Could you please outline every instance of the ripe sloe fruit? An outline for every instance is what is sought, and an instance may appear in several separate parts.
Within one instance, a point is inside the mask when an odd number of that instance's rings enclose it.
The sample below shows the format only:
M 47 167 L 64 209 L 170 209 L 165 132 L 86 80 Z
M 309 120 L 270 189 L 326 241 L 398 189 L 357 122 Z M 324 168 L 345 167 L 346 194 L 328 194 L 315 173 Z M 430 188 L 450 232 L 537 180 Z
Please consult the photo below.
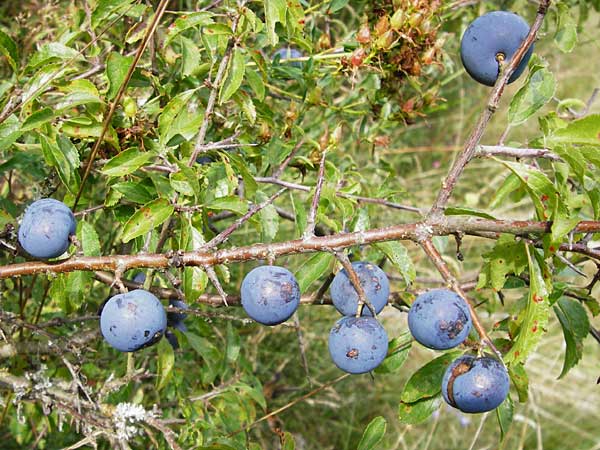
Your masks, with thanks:
M 480 413 L 495 409 L 505 400 L 509 391 L 509 376 L 505 367 L 496 359 L 489 357 L 478 358 L 468 355 L 457 358 L 447 369 L 442 380 L 442 393 L 445 400 L 448 404 L 466 413 Z
M 295 277 L 289 270 L 278 266 L 260 266 L 249 272 L 245 277 L 241 286 L 241 303 L 248 316 L 260 323 L 266 325 L 274 325 L 282 323 L 292 316 L 300 304 L 300 289 Z
M 412 335 L 421 344 L 431 349 L 442 350 L 455 347 L 463 342 L 467 338 L 472 326 L 472 322 L 469 309 L 464 299 L 452 291 L 444 289 L 433 289 L 418 296 L 410 308 L 408 315 L 408 324 Z
M 386 357 L 388 346 L 388 337 L 386 331 L 376 318 L 367 316 L 355 317 L 346 316 L 338 320 L 330 332 L 328 344 L 330 356 L 337 367 L 346 372 L 356 374 L 368 372 L 376 368 Z
M 187 331 L 187 328 L 183 322 L 187 317 L 186 313 L 167 312 L 167 318 L 168 326 L 179 329 L 180 331 L 185 332 Z M 182 309 L 188 309 L 188 305 L 184 302 L 176 299 L 169 299 L 170 306 Z
M 153 294 L 145 290 L 138 289 L 122 294 L 118 294 L 110 298 L 103 307 L 100 317 L 100 326 L 103 337 L 111 346 L 122 352 L 132 352 L 154 344 L 163 336 L 167 326 L 167 317 L 163 305 Z
M 75 234 L 76 228 L 76 221 L 72 212 L 65 204 L 57 200 L 48 198 L 39 200 L 31 204 L 26 210 L 21 222 L 18 232 L 18 239 L 20 244 L 27 253 L 36 258 L 45 259 L 54 258 L 60 256 L 68 249 L 70 236 Z
M 469 75 L 477 81 L 488 86 L 493 86 L 498 76 L 499 68 L 497 55 L 502 54 L 506 63 L 510 60 L 529 32 L 530 28 L 527 22 L 517 14 L 505 11 L 493 11 L 477 18 L 469 25 L 462 38 L 460 51 L 462 62 Z M 516 80 L 524 71 L 533 52 L 533 44 L 526 53 L 518 66 L 508 81 L 510 83 Z
M 387 303 L 389 295 L 389 281 L 385 273 L 378 266 L 368 262 L 353 262 L 352 266 L 359 279 L 367 298 L 371 303 L 377 314 L 384 308 Z M 337 310 L 342 314 L 346 316 L 354 316 L 356 313 L 359 297 L 347 274 L 346 270 L 342 269 L 335 276 L 330 288 L 330 292 L 333 303 Z M 365 306 L 362 311 L 362 315 L 367 316 L 372 316 L 371 310 Z
M 132 281 L 140 284 L 144 284 L 146 280 L 146 276 L 144 272 L 139 272 L 133 277 Z

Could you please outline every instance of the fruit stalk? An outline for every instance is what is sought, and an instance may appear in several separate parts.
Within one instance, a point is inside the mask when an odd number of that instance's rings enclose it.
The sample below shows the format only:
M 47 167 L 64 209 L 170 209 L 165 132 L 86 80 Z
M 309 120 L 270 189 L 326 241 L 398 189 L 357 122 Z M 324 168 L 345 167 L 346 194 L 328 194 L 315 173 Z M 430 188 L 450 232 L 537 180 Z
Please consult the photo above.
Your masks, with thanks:
M 454 276 L 438 251 L 435 247 L 431 239 L 426 239 L 419 242 L 424 251 L 435 265 L 437 269 L 446 281 L 455 292 L 464 299 L 469 309 L 474 329 L 475 328 L 481 339 L 498 357 L 502 362 L 502 355 L 493 343 L 482 324 L 477 314 L 475 309 L 465 293 L 456 277 Z

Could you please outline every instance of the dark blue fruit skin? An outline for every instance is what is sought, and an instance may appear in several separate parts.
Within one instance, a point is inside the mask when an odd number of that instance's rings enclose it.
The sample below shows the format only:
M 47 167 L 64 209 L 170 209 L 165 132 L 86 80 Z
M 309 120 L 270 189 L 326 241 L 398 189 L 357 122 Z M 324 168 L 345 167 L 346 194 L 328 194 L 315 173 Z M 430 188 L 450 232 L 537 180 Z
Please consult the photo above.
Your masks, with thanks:
M 177 336 L 172 331 L 168 330 L 166 330 L 164 335 L 167 340 L 173 349 L 174 350 L 176 350 L 180 348 Z
M 273 55 L 274 60 L 278 55 L 281 60 L 293 58 L 300 58 L 304 56 L 299 50 L 289 47 L 284 47 L 277 50 Z M 289 63 L 292 67 L 302 68 L 302 62 L 298 61 L 293 62 Z
M 330 332 L 328 344 L 330 356 L 337 367 L 347 373 L 358 374 L 369 372 L 379 366 L 386 356 L 388 348 L 388 337 L 386 331 L 376 318 L 364 316 L 358 317 L 351 317 L 347 316 L 338 320 Z
M 113 296 L 105 303 L 100 316 L 100 326 L 103 337 L 111 346 L 122 352 L 132 352 L 154 344 L 163 336 L 167 326 L 167 317 L 163 305 L 152 293 L 141 289 L 137 289 L 126 293 Z
M 389 295 L 389 281 L 386 275 L 378 266 L 368 262 L 353 262 L 352 266 L 357 275 L 364 290 L 367 298 L 371 303 L 377 314 L 384 308 L 387 303 Z M 355 316 L 359 299 L 358 295 L 347 274 L 346 270 L 343 269 L 336 274 L 330 288 L 330 292 L 334 306 L 342 315 L 349 316 Z M 363 307 L 362 316 L 372 316 L 369 308 Z
M 76 233 L 76 221 L 72 212 L 64 203 L 54 199 L 41 199 L 31 204 L 26 210 L 18 231 L 18 239 L 20 244 L 27 253 L 36 258 L 43 259 L 55 258 L 63 254 L 68 249 L 70 242 L 68 238 Z
M 419 295 L 410 308 L 408 315 L 408 324 L 412 335 L 421 344 L 431 349 L 442 350 L 455 347 L 463 342 L 467 338 L 472 326 L 471 316 L 466 302 L 454 292 L 444 289 L 434 289 Z
M 510 60 L 529 32 L 530 28 L 527 22 L 517 14 L 505 11 L 494 11 L 479 17 L 471 23 L 463 35 L 460 52 L 463 65 L 472 78 L 481 83 L 488 86 L 494 85 L 498 76 L 498 62 L 495 57 L 499 53 L 504 54 L 506 63 Z M 515 81 L 524 71 L 533 52 L 533 44 L 527 52 L 507 83 Z
M 187 332 L 187 328 L 183 322 L 187 318 L 187 314 L 183 313 L 167 312 L 167 320 L 168 326 L 178 329 L 183 332 Z M 188 305 L 184 302 L 176 299 L 169 299 L 169 304 L 170 306 L 182 309 L 189 309 Z
M 509 376 L 507 370 L 498 360 L 488 357 L 475 358 L 474 356 L 466 355 L 457 359 L 447 368 L 442 381 L 442 393 L 445 400 L 448 404 L 466 413 L 480 413 L 495 409 L 505 400 L 509 391 Z M 449 396 L 449 388 L 453 393 Z
M 132 281 L 143 285 L 146 280 L 146 276 L 144 272 L 139 272 L 133 277 Z
M 277 266 L 261 266 L 254 269 L 245 276 L 241 286 L 241 303 L 248 316 L 260 323 L 266 325 L 274 325 L 282 323 L 292 316 L 300 304 L 300 291 L 299 286 L 293 274 L 285 268 Z

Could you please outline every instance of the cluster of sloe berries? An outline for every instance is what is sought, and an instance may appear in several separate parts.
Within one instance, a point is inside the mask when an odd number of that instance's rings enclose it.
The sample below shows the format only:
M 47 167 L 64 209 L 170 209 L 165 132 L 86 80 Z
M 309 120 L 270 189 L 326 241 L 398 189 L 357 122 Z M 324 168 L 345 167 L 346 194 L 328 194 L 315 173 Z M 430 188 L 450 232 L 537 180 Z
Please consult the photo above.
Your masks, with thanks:
M 354 262 L 352 267 L 358 278 L 370 307 L 363 304 L 345 269 L 338 272 L 331 285 L 330 292 L 333 303 L 342 316 L 330 330 L 328 344 L 330 356 L 337 367 L 346 372 L 356 374 L 372 371 L 385 359 L 388 347 L 388 334 L 370 310 L 377 314 L 387 305 L 390 290 L 388 277 L 378 266 L 368 262 Z M 177 337 L 167 326 L 186 332 L 184 313 L 166 312 L 159 299 L 145 289 L 137 289 L 115 295 L 105 302 L 100 313 L 100 326 L 103 337 L 114 348 L 123 352 L 132 352 L 154 344 L 164 336 L 174 348 L 178 347 Z M 478 82 L 491 86 L 497 81 L 502 61 L 511 59 L 529 31 L 529 25 L 517 14 L 503 11 L 494 11 L 479 17 L 467 29 L 461 41 L 461 58 L 466 71 Z M 450 364 L 443 377 L 442 394 L 448 404 L 464 412 L 475 413 L 492 410 L 501 404 L 508 395 L 509 379 L 505 366 L 494 357 L 463 355 Z M 448 289 L 435 289 L 419 295 L 412 305 L 408 315 L 408 325 L 414 339 L 429 349 L 446 350 L 455 347 L 466 341 L 472 326 L 470 311 L 464 299 Z M 300 305 L 300 288 L 293 274 L 283 267 L 270 265 L 255 268 L 245 276 L 241 288 L 241 303 L 248 316 L 263 325 L 277 325 L 289 319 Z M 71 210 L 62 202 L 48 198 L 34 202 L 26 209 L 18 231 L 18 240 L 22 248 L 32 257 L 45 260 L 59 257 L 66 252 L 76 229 L 76 220 Z M 524 70 L 533 50 L 531 46 L 508 81 L 515 81 Z M 302 54 L 291 47 L 276 51 L 275 58 L 299 58 Z M 187 309 L 183 301 L 169 299 L 170 306 Z M 138 272 L 133 281 L 143 284 L 146 276 Z
M 492 410 L 501 404 L 508 395 L 509 387 L 509 377 L 506 368 L 500 361 L 488 356 L 476 357 L 469 355 L 463 355 L 451 363 L 444 375 L 442 382 L 442 394 L 448 404 L 466 413 L 478 413 Z M 446 289 L 434 289 L 419 295 L 412 305 L 408 314 L 408 323 L 410 331 L 415 340 L 426 347 L 436 350 L 445 350 L 456 347 L 466 340 L 472 327 L 472 321 L 468 305 L 464 299 L 454 292 Z

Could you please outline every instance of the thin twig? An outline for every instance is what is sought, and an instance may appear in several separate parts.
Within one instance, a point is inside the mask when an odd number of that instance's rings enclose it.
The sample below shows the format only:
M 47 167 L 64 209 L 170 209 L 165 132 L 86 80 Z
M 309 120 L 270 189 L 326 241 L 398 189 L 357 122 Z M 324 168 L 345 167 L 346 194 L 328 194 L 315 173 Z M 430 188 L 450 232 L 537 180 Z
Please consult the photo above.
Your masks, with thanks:
M 420 208 L 391 202 L 384 199 L 366 197 L 342 192 L 340 191 L 336 191 L 336 196 L 354 200 L 365 203 L 377 204 L 396 209 L 422 214 L 423 212 Z M 306 192 L 310 192 L 311 188 L 308 186 L 296 183 L 285 181 L 271 177 L 255 177 L 255 181 L 261 183 L 265 183 L 278 185 L 292 189 Z
M 168 5 L 169 0 L 161 0 L 159 4 L 155 15 L 150 25 L 143 38 L 125 77 L 118 91 L 104 120 L 101 132 L 92 149 L 80 183 L 80 187 L 75 198 L 73 209 L 76 209 L 77 205 L 84 190 L 85 184 L 88 178 L 96 156 L 107 132 L 113 117 L 120 102 L 128 86 L 132 76 L 151 38 L 155 32 L 162 17 Z
M 305 400 L 334 385 L 346 378 L 350 376 L 350 374 L 346 373 L 316 388 L 304 395 L 297 398 L 285 405 L 267 414 L 253 422 L 249 425 L 236 431 L 229 434 L 228 437 L 233 436 L 241 432 L 246 431 L 250 429 L 256 425 L 288 409 L 298 403 Z
M 322 151 L 318 173 L 317 181 L 313 198 L 310 210 L 308 216 L 307 221 L 307 225 L 304 233 L 304 237 L 309 237 L 314 236 L 315 227 L 318 208 L 320 200 L 321 193 L 324 181 L 324 174 L 327 150 L 323 149 Z
M 376 316 L 376 312 L 373 306 L 367 297 L 359 278 L 348 257 L 344 252 L 335 252 L 335 257 L 339 260 L 345 271 L 358 296 L 357 308 L 356 313 L 356 317 L 360 317 L 364 305 L 366 305 L 374 318 Z
M 447 265 L 438 251 L 435 247 L 431 239 L 426 239 L 419 242 L 421 246 L 430 259 L 434 264 L 442 276 L 454 291 L 464 299 L 468 306 L 471 315 L 471 319 L 474 327 L 478 333 L 481 339 L 489 348 L 495 352 L 498 357 L 502 360 L 502 355 L 495 346 L 486 331 L 477 314 L 475 309 L 466 295 L 456 277 L 451 272 Z

